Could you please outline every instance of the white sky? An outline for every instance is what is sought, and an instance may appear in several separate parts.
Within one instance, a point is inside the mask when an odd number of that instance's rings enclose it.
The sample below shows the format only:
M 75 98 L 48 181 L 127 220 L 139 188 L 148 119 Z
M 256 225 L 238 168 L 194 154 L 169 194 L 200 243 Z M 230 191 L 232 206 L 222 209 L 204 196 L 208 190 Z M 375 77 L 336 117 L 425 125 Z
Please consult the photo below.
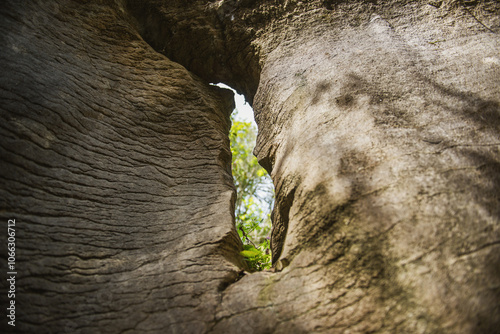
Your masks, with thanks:
M 236 108 L 238 112 L 236 119 L 240 121 L 251 122 L 256 126 L 254 119 L 253 109 L 252 108 L 245 100 L 244 96 L 237 93 L 235 90 L 228 86 L 222 83 L 219 83 L 215 85 L 222 88 L 224 88 L 229 89 L 233 91 L 235 95 L 235 102 Z

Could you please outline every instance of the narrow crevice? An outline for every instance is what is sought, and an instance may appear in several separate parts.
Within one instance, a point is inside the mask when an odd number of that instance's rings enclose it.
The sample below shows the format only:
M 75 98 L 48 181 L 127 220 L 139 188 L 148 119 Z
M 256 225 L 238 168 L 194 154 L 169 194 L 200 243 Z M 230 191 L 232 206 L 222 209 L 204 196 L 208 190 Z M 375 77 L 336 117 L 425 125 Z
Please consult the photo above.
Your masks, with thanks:
M 257 135 L 257 127 L 254 121 L 253 109 L 245 101 L 243 96 L 237 94 L 235 90 L 223 84 L 218 84 L 220 88 L 232 89 L 235 95 L 235 109 L 231 118 L 232 124 L 229 136 L 232 156 L 231 163 L 234 184 L 237 195 L 234 206 L 235 226 L 243 245 L 242 255 L 251 271 L 260 271 L 271 267 L 271 251 L 270 247 L 271 229 L 271 208 L 274 201 L 274 191 L 272 182 L 265 169 L 261 167 L 253 153 Z
M 234 183 L 239 193 L 235 201 L 235 230 L 239 235 L 243 245 L 241 255 L 252 270 L 256 271 L 269 268 L 271 264 L 271 205 L 263 199 L 264 190 L 254 186 L 267 176 L 267 166 L 261 167 L 253 154 L 257 129 L 251 107 L 259 82 L 261 72 L 258 53 L 251 42 L 254 38 L 254 30 L 247 27 L 241 19 L 244 3 L 227 1 L 217 2 L 192 1 L 188 3 L 181 1 L 173 1 L 166 4 L 162 2 L 142 2 L 130 0 L 123 0 L 131 17 L 131 21 L 140 35 L 154 50 L 181 65 L 204 81 L 214 83 L 223 82 L 229 85 L 222 88 L 231 89 L 235 94 L 239 118 L 232 117 L 233 128 L 230 133 L 232 157 L 231 166 Z M 267 186 L 271 188 L 271 202 L 275 200 L 272 182 L 269 177 Z M 248 105 L 239 104 L 237 99 L 242 99 L 242 93 Z M 237 136 L 239 148 L 235 148 Z M 263 204 L 268 206 L 267 210 L 262 208 Z M 240 154 L 238 158 L 234 160 L 235 154 Z M 245 118 L 241 118 L 241 114 L 246 114 Z M 226 156 L 220 160 L 229 160 Z M 242 138 L 248 135 L 252 138 Z

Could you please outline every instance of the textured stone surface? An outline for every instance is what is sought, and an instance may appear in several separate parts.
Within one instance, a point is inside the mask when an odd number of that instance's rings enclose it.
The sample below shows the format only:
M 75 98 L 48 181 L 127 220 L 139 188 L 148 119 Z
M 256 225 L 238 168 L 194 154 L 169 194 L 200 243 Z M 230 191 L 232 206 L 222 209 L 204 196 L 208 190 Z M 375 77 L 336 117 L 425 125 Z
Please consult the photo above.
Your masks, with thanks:
M 496 333 L 500 327 L 500 234 L 499 227 L 500 151 L 500 5 L 495 1 L 159 1 L 130 2 L 11 2 L 1 9 L 1 166 L 2 219 L 15 217 L 18 223 L 19 323 L 24 332 L 293 333 Z M 238 276 L 243 264 L 237 256 L 240 245 L 232 224 L 232 197 L 227 136 L 231 95 L 206 83 L 223 80 L 246 94 L 253 103 L 260 132 L 255 153 L 272 176 L 277 193 L 272 243 L 275 271 Z
M 273 258 L 281 268 L 288 265 L 266 288 L 273 297 L 268 306 L 285 314 L 275 332 L 288 332 L 290 327 L 303 332 L 472 333 L 497 332 L 499 327 L 499 270 L 500 264 L 499 245 L 499 165 L 500 38 L 477 22 L 470 14 L 472 10 L 488 26 L 498 27 L 498 15 L 488 17 L 486 9 L 500 8 L 491 2 L 466 10 L 461 6 L 436 8 L 423 2 L 388 6 L 340 5 L 329 13 L 315 8 L 302 14 L 297 23 L 283 26 L 283 41 L 269 52 L 263 69 L 255 106 L 260 132 L 257 151 L 259 159 L 267 163 L 276 186 L 278 204 L 275 215 Z
M 232 223 L 231 200 L 233 193 L 228 145 L 229 113 L 232 108 L 232 95 L 202 82 L 182 67 L 152 50 L 133 29 L 123 6 L 69 1 L 58 4 L 41 1 L 11 2 L 2 7 L 1 34 L 1 174 L 2 219 L 15 218 L 17 223 L 17 331 L 27 333 L 45 332 L 70 333 L 166 332 L 193 333 L 206 332 L 219 298 L 219 291 L 236 277 L 242 262 L 236 257 L 241 244 Z M 2 241 L 2 257 L 7 253 Z

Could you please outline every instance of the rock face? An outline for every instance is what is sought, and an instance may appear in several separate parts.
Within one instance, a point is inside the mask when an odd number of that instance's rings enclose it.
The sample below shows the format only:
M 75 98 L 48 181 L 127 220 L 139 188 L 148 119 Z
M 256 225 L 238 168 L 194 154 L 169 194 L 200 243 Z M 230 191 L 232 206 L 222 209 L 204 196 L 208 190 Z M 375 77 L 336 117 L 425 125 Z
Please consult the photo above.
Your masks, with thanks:
M 118 333 L 497 333 L 500 326 L 500 89 L 500 5 L 495 1 L 236 1 L 10 1 L 0 9 L 1 117 L 1 219 L 16 219 L 17 310 L 15 327 L 19 332 Z M 241 245 L 233 225 L 234 188 L 231 180 L 228 136 L 231 93 L 207 84 L 223 80 L 245 94 L 253 103 L 260 132 L 255 152 L 262 165 L 271 173 L 276 189 L 272 242 L 274 271 L 241 275 L 245 265 L 238 255 Z M 3 321 L 2 332 L 16 332 Z M 6 259 L 6 243 L 2 241 L 1 256 Z
M 2 218 L 17 220 L 17 331 L 25 333 L 96 333 L 141 332 L 175 330 L 186 333 L 204 332 L 213 319 L 213 310 L 220 299 L 220 291 L 237 277 L 243 262 L 237 256 L 242 245 L 233 226 L 231 202 L 233 195 L 228 136 L 233 99 L 231 93 L 208 85 L 179 65 L 152 50 L 133 29 L 124 7 L 116 4 L 67 2 L 51 5 L 45 1 L 20 3 L 15 0 L 2 9 L 1 77 L 2 121 Z M 2 328 L 9 331 L 6 321 L 2 320 Z M 8 254 L 2 242 L 2 256 Z

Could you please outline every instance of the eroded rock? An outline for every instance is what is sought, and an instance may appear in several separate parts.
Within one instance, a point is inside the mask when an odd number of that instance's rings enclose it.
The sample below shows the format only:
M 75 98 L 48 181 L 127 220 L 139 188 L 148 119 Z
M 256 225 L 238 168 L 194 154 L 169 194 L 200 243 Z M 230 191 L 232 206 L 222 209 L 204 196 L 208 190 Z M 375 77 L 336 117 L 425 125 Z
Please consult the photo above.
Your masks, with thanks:
M 230 171 L 229 130 L 229 114 L 233 107 L 232 93 L 208 85 L 182 67 L 151 49 L 133 28 L 124 6 L 111 3 L 46 2 L 22 2 L 12 1 L 2 11 L 1 82 L 2 116 L 1 167 L 2 217 L 17 219 L 17 332 L 71 333 L 164 332 L 198 333 L 207 331 L 220 297 L 220 291 L 237 277 L 243 263 L 238 256 L 241 244 L 232 222 L 231 199 L 234 193 Z M 2 328 L 11 331 L 2 319 Z M 7 254 L 2 242 L 2 256 Z
M 397 1 L 150 1 L 138 3 L 12 2 L 2 9 L 2 122 L 2 209 L 6 219 L 15 216 L 19 223 L 19 280 L 20 324 L 25 331 L 83 332 L 260 333 L 495 333 L 499 327 L 499 151 L 500 5 L 494 1 L 461 2 Z M 228 138 L 230 94 L 207 84 L 216 81 L 228 82 L 252 100 L 260 133 L 255 153 L 272 176 L 277 192 L 272 245 L 275 271 L 241 276 L 240 242 L 233 227 Z

